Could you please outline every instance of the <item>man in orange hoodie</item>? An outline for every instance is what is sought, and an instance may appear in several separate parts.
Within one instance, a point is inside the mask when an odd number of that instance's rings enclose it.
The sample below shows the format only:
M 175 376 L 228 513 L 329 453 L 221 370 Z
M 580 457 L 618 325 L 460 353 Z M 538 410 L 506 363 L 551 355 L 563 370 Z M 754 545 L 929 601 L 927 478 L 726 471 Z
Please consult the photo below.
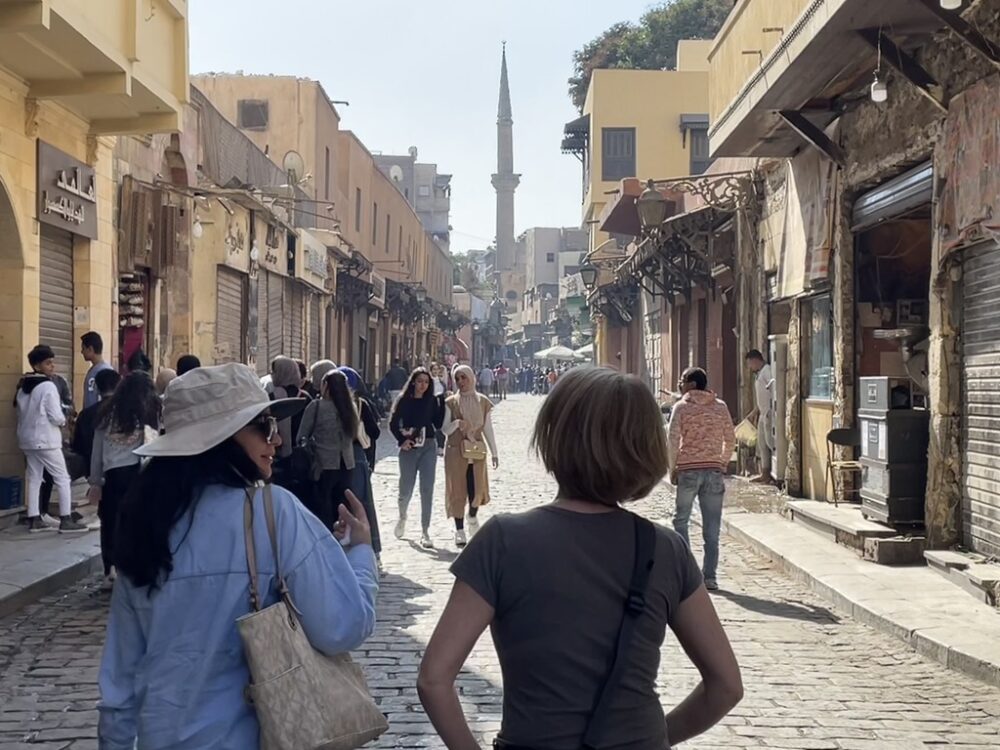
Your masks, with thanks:
M 704 547 L 703 575 L 707 589 L 718 590 L 717 573 L 723 502 L 725 491 L 723 476 L 727 470 L 736 441 L 733 423 L 726 404 L 707 388 L 707 375 L 701 368 L 689 368 L 682 373 L 679 385 L 683 397 L 672 409 L 669 430 L 671 480 L 677 485 L 675 514 L 673 522 L 676 532 L 689 542 L 688 527 L 694 501 L 697 496 L 701 510 Z

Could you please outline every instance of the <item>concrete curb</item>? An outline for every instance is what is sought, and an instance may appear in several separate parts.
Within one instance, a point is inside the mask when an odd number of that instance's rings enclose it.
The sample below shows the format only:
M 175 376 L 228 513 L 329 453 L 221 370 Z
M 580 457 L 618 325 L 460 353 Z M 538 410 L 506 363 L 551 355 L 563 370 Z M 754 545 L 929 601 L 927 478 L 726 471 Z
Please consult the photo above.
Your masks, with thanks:
M 1000 687 L 1000 612 L 977 601 L 961 589 L 926 567 L 885 567 L 862 561 L 852 552 L 774 514 L 734 514 L 723 518 L 723 531 L 773 562 L 787 575 L 805 584 L 813 591 L 845 613 L 879 631 L 903 641 L 919 653 L 949 668 Z
M 0 543 L 2 550 L 0 557 L 0 618 L 9 616 L 44 597 L 100 571 L 102 567 L 98 532 L 92 532 L 76 537 L 60 537 L 54 532 L 42 539 L 20 539 L 4 538 Z

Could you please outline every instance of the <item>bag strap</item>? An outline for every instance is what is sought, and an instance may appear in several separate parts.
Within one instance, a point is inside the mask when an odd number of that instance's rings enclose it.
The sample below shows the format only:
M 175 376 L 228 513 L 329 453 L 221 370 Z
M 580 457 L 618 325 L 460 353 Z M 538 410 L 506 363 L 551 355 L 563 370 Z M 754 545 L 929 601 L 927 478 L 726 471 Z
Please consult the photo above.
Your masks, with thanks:
M 592 712 L 583 737 L 583 747 L 588 750 L 594 750 L 598 747 L 597 743 L 604 731 L 612 698 L 625 670 L 626 661 L 639 619 L 646 607 L 646 594 L 655 560 L 655 528 L 651 522 L 633 513 L 633 518 L 636 553 L 622 620 L 617 640 L 615 652 L 609 673 L 602 685 L 596 705 Z
M 245 491 L 244 522 L 251 605 L 254 611 L 261 610 L 261 602 L 259 590 L 259 576 L 256 561 L 256 553 L 253 532 L 253 504 L 256 487 L 247 487 Z M 295 605 L 280 569 L 280 560 L 271 485 L 266 483 L 263 487 L 263 500 L 266 524 L 275 564 L 275 575 L 279 596 L 292 611 L 301 617 L 301 613 Z

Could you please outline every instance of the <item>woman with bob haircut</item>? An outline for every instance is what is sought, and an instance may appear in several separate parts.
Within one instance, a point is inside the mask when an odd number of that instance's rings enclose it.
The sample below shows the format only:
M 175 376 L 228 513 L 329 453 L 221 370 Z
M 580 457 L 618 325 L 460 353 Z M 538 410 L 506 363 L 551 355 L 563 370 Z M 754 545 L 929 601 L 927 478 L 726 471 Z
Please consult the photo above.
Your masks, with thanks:
M 577 750 L 584 746 L 613 750 L 664 750 L 709 730 L 741 700 L 743 692 L 739 667 L 689 548 L 674 531 L 639 519 L 621 506 L 647 496 L 668 471 L 667 443 L 661 416 L 651 393 L 639 379 L 604 368 L 580 367 L 561 376 L 538 415 L 530 443 L 559 487 L 553 502 L 522 513 L 497 515 L 485 524 L 451 568 L 457 580 L 421 663 L 417 686 L 424 708 L 448 749 L 463 750 L 480 747 L 468 725 L 455 689 L 455 679 L 484 629 L 490 627 L 502 670 L 504 701 L 502 727 L 495 746 L 507 750 Z M 703 679 L 685 700 L 664 716 L 656 688 L 662 642 L 669 626 Z M 619 634 L 628 647 L 619 651 Z
M 236 620 L 253 611 L 246 538 L 252 533 L 262 609 L 279 601 L 278 570 L 296 607 L 300 624 L 312 647 L 330 656 L 356 649 L 373 632 L 378 575 L 364 508 L 350 492 L 333 534 L 283 487 L 260 487 L 270 479 L 275 455 L 282 445 L 278 422 L 303 410 L 305 399 L 270 400 L 254 371 L 243 364 L 197 368 L 171 382 L 163 403 L 164 434 L 136 449 L 136 454 L 150 458 L 124 498 L 114 559 L 120 575 L 113 591 L 99 681 L 101 695 L 98 743 L 102 750 L 234 748 L 259 748 L 261 731 L 254 708 L 245 695 L 251 677 Z M 268 492 L 272 499 L 278 560 L 270 541 L 264 511 Z

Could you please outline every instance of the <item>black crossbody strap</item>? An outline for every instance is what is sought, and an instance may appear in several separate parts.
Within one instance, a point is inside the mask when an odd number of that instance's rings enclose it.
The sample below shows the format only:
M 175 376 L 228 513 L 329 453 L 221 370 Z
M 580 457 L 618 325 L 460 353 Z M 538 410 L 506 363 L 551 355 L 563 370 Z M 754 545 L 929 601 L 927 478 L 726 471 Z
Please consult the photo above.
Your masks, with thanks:
M 603 735 L 612 698 L 624 672 L 627 658 L 638 621 L 646 606 L 646 594 L 655 560 L 655 530 L 653 524 L 646 519 L 633 514 L 636 555 L 613 661 L 608 675 L 600 691 L 598 700 L 589 720 L 583 739 L 583 750 L 596 750 Z

